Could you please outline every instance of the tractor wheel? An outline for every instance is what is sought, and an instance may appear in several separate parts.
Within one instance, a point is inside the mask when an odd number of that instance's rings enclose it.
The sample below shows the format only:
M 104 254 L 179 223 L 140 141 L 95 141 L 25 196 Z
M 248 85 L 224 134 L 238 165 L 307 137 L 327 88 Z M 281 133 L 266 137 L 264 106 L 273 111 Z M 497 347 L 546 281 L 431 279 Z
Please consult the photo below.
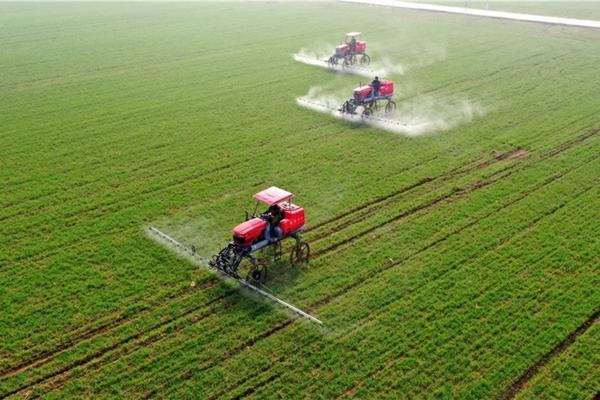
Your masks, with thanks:
M 365 54 L 361 57 L 360 61 L 361 65 L 369 65 L 370 63 L 370 57 L 366 54 Z
M 369 107 L 365 107 L 362 114 L 364 117 L 369 117 L 373 115 L 373 109 Z
M 343 105 L 340 110 L 342 113 L 355 114 L 355 109 L 356 109 L 354 105 L 348 101 L 346 101 Z
M 336 57 L 335 56 L 331 56 L 328 60 L 328 64 L 331 65 L 337 65 L 338 63 L 338 61 Z
M 389 100 L 385 107 L 385 112 L 387 113 L 391 113 L 395 111 L 396 109 L 396 102 Z
M 246 276 L 247 281 L 252 283 L 265 283 L 267 276 L 267 269 L 265 264 L 261 262 L 257 262 L 254 266 L 254 268 L 249 271 Z
M 295 266 L 303 263 L 308 262 L 310 255 L 310 245 L 306 242 L 298 242 L 292 249 L 290 256 L 290 262 L 291 266 Z

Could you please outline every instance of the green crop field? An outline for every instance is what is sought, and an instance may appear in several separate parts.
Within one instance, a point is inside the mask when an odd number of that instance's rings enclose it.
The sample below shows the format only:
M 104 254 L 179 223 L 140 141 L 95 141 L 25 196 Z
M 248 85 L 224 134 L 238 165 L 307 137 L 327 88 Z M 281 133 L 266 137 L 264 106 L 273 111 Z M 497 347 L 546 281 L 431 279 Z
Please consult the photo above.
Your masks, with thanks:
M 0 2 L 0 398 L 296 398 L 593 399 L 600 394 L 600 31 L 334 3 L 261 2 L 65 3 Z M 254 207 L 253 193 L 273 185 L 292 191 L 307 213 L 306 240 L 312 245 L 309 264 L 291 268 L 286 258 L 292 243 L 284 242 L 285 258 L 269 264 L 268 290 L 324 321 L 323 328 L 228 282 L 157 244 L 144 231 L 152 224 L 209 257 L 230 241 L 232 228 Z M 337 119 L 295 104 L 313 86 L 348 95 L 362 78 L 296 62 L 291 56 L 301 48 L 338 43 L 350 30 L 362 30 L 373 60 L 388 58 L 407 67 L 392 76 L 400 111 L 452 120 L 415 138 Z M 580 3 L 575 16 L 600 17 L 600 3 Z M 453 111 L 466 100 L 479 111 L 454 120 Z

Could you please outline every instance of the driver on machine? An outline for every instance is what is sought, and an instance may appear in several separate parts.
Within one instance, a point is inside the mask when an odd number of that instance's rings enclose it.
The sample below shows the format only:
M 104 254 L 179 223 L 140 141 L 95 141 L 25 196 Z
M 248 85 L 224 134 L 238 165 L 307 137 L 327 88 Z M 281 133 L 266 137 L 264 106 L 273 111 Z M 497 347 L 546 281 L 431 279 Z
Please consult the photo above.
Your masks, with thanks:
M 352 54 L 356 53 L 356 44 L 357 42 L 355 37 L 352 37 L 351 41 L 350 42 L 350 49 Z
M 277 204 L 272 204 L 269 208 L 265 214 L 267 223 L 267 227 L 265 229 L 265 239 L 270 241 L 281 237 L 283 233 L 281 229 L 278 225 L 284 217 L 283 212 Z
M 371 83 L 372 88 L 371 97 L 376 97 L 380 95 L 381 82 L 378 78 L 377 75 L 374 80 Z

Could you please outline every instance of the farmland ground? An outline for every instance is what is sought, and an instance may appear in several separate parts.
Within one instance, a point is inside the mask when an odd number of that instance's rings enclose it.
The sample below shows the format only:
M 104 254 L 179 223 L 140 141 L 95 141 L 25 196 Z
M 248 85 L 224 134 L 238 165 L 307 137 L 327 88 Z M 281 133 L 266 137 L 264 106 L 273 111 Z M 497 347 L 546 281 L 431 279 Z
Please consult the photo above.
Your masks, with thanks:
M 600 32 L 339 4 L 247 3 L 0 3 L 0 308 L 0 397 L 234 398 L 238 397 L 333 398 L 591 398 L 600 391 L 598 330 L 600 242 L 599 203 L 600 100 L 597 67 L 600 62 Z M 403 76 L 393 76 L 399 86 L 398 100 L 445 102 L 463 95 L 486 110 L 485 115 L 446 131 L 413 138 L 350 124 L 298 107 L 294 99 L 316 84 L 351 90 L 358 80 L 294 62 L 291 55 L 302 47 L 339 41 L 339 35 L 358 26 L 367 33 L 373 55 L 412 65 Z M 253 193 L 272 184 L 290 189 L 308 212 L 307 239 L 312 243 L 314 257 L 307 267 L 292 269 L 284 262 L 271 264 L 269 288 L 281 297 L 308 310 L 327 323 L 323 330 L 233 287 L 166 251 L 142 234 L 145 226 L 153 224 L 210 256 L 229 239 L 230 228 L 241 220 Z

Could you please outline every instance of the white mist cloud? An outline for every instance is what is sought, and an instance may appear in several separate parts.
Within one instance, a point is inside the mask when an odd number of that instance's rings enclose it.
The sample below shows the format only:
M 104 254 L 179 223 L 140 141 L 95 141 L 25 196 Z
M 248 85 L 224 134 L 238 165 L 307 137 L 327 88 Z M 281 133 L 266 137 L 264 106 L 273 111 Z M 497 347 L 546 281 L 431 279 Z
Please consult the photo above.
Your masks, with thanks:
M 405 101 L 397 101 L 397 108 L 395 112 L 386 114 L 381 112 L 371 117 L 364 117 L 360 115 L 362 109 L 357 110 L 359 115 L 351 115 L 339 113 L 338 108 L 348 99 L 337 95 L 326 93 L 320 86 L 312 86 L 306 96 L 299 97 L 295 100 L 300 106 L 331 115 L 337 118 L 356 123 L 377 127 L 392 132 L 414 137 L 430 133 L 445 131 L 464 123 L 468 123 L 478 116 L 482 116 L 485 112 L 482 106 L 465 98 L 456 97 L 444 100 L 431 96 L 417 96 Z

